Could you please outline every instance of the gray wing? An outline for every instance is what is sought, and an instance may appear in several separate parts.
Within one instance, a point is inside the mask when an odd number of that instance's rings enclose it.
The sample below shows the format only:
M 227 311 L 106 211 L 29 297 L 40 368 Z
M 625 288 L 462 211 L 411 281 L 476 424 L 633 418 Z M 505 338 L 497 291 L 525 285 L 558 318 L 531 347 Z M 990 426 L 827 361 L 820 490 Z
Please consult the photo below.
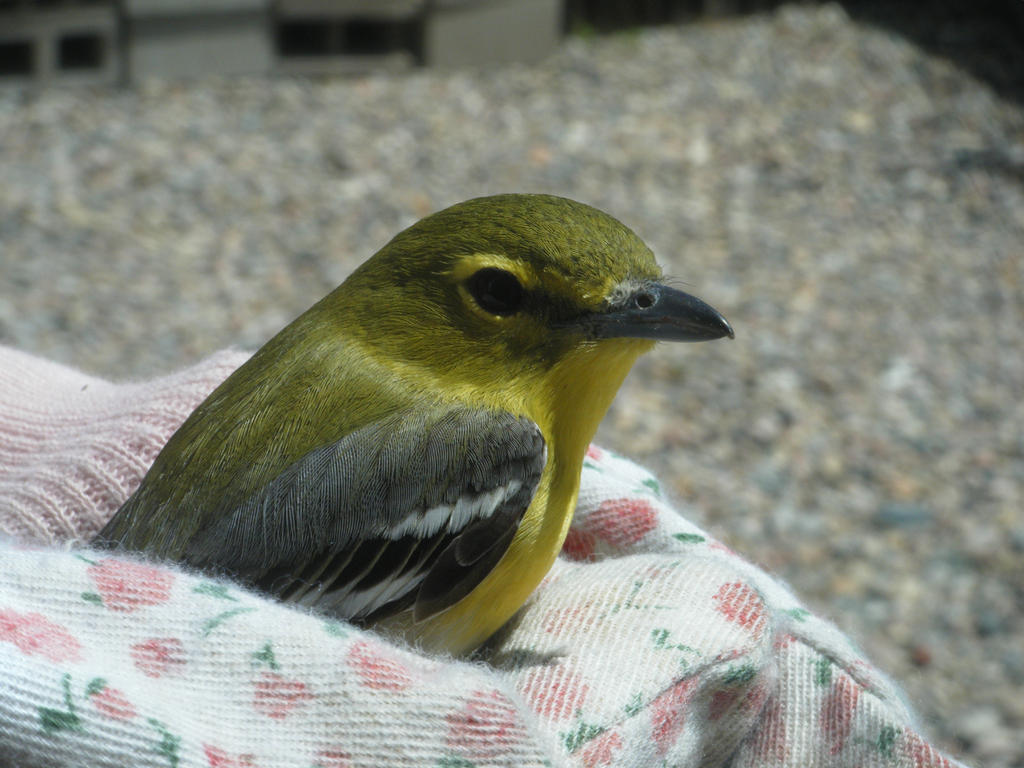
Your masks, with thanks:
M 463 598 L 495 567 L 507 549 L 534 494 L 545 464 L 546 450 L 539 428 L 531 421 L 503 412 L 458 408 L 401 413 L 365 427 L 305 455 L 237 508 L 212 517 L 214 522 L 196 534 L 184 552 L 184 561 L 199 568 L 225 571 L 271 594 L 349 619 L 375 619 L 412 606 L 417 621 L 439 612 Z

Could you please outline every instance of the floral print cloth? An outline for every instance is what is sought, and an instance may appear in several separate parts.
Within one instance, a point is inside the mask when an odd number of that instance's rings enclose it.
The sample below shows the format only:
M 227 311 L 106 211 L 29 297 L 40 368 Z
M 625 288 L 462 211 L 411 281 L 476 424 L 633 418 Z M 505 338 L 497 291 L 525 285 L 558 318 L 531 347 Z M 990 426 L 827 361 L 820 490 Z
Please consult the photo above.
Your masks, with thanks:
M 0 766 L 161 766 L 165 768 L 333 768 L 395 766 L 478 768 L 485 766 L 819 766 L 945 768 L 959 765 L 930 746 L 896 688 L 865 659 L 836 628 L 806 611 L 787 588 L 688 522 L 665 498 L 657 481 L 641 467 L 593 446 L 585 461 L 578 509 L 561 558 L 519 614 L 471 661 L 427 657 L 370 632 L 259 596 L 231 582 L 127 556 L 7 537 L 0 542 Z M 44 476 L 51 452 L 32 458 L 24 419 L 12 418 L 12 389 L 0 374 L 0 456 L 19 454 L 0 470 L 0 523 L 31 514 L 33 500 L 10 491 L 14 465 L 28 487 L 34 460 Z M 121 386 L 121 413 L 138 413 L 148 389 L 97 381 L 97 388 Z M 223 361 L 181 405 L 180 421 L 225 372 Z M 131 487 L 94 496 L 108 499 L 110 510 L 78 510 L 84 520 L 109 515 Z M 63 368 L 39 361 L 38 367 L 59 388 Z M 33 359 L 12 352 L 7 359 L 32 369 Z M 133 471 L 117 476 L 130 487 Z

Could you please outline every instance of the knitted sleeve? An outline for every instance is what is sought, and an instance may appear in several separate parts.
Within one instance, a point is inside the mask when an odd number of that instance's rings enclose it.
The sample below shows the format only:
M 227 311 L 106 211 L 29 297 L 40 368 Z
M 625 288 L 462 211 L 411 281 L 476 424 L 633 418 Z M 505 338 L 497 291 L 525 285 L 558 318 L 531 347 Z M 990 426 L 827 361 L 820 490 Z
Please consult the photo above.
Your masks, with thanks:
M 165 377 L 142 383 L 115 384 L 10 348 L 0 347 L 0 534 L 48 544 L 92 537 L 138 485 L 164 443 L 211 390 L 248 358 L 247 352 L 225 350 L 190 368 Z

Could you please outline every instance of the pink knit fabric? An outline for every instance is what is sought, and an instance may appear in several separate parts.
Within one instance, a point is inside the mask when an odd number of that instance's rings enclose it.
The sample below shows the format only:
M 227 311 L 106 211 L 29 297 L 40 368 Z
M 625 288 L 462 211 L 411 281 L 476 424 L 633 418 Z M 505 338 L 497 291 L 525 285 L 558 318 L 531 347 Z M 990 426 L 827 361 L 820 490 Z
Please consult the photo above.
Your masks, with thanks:
M 248 352 L 224 350 L 185 370 L 147 382 L 115 384 L 10 348 L 0 348 L 0 533 L 42 543 L 87 539 L 94 535 L 138 485 L 160 449 L 187 416 L 221 381 L 249 357 Z

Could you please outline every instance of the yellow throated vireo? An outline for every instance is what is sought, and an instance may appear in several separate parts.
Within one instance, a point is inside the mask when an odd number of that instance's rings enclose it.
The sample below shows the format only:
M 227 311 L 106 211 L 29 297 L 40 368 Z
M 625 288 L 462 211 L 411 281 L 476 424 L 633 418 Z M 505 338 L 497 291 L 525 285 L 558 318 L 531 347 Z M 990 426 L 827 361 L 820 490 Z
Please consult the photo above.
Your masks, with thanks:
M 168 441 L 139 487 L 97 537 L 96 544 L 142 551 L 234 577 L 280 598 L 399 634 L 428 650 L 462 653 L 482 643 L 520 607 L 552 565 L 570 525 L 586 448 L 631 364 L 657 341 L 702 341 L 734 335 L 727 321 L 707 303 L 662 283 L 662 273 L 646 245 L 619 221 L 587 205 L 554 196 L 511 194 L 469 200 L 429 216 L 400 233 L 333 291 L 281 331 L 211 394 Z

